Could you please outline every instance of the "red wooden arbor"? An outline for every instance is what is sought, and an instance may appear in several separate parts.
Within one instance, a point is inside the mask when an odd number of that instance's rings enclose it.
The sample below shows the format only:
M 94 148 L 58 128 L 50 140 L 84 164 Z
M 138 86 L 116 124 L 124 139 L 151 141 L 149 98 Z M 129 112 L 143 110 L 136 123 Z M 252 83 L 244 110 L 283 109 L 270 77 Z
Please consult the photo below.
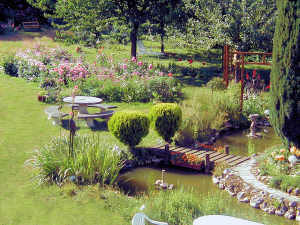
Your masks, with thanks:
M 230 46 L 226 45 L 225 44 L 223 51 L 223 78 L 226 83 L 226 86 L 228 86 L 230 75 L 234 76 L 238 82 L 238 78 L 240 78 L 241 86 L 241 92 L 240 103 L 241 103 L 240 110 L 242 111 L 243 105 L 244 85 L 245 87 L 244 78 L 245 72 L 245 68 L 244 68 L 246 64 L 265 65 L 271 65 L 271 64 L 268 60 L 267 62 L 267 57 L 272 57 L 272 53 L 258 52 L 245 52 L 237 51 L 233 50 Z M 245 58 L 246 55 L 256 55 L 260 57 L 260 61 L 258 62 L 254 62 L 246 61 Z

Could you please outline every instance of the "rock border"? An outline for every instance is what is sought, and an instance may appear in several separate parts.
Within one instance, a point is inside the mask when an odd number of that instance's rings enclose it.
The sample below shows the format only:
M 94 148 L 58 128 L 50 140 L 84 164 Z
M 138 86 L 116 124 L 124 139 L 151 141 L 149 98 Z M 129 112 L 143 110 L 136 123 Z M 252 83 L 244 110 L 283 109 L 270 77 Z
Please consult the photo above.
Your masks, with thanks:
M 265 176 L 260 174 L 260 169 L 258 165 L 259 164 L 255 164 L 251 170 L 251 173 L 258 178 L 257 179 L 257 180 L 265 184 L 265 185 L 269 185 L 272 178 L 272 176 Z M 295 188 L 289 187 L 285 192 L 288 194 L 296 196 L 300 196 L 300 188 Z
M 239 202 L 249 203 L 251 207 L 262 210 L 267 213 L 272 215 L 283 216 L 288 219 L 293 220 L 300 221 L 300 202 L 296 196 L 290 196 L 287 194 L 274 189 L 271 194 L 269 187 L 267 190 L 263 188 L 263 184 L 255 178 L 257 185 L 253 185 L 253 181 L 249 182 L 243 178 L 241 174 L 240 174 L 239 168 L 249 169 L 249 174 L 252 167 L 254 159 L 248 161 L 237 166 L 240 167 L 238 168 L 233 168 L 224 170 L 221 176 L 213 176 L 212 179 L 213 183 L 219 187 L 219 189 L 227 191 L 232 197 L 236 197 Z

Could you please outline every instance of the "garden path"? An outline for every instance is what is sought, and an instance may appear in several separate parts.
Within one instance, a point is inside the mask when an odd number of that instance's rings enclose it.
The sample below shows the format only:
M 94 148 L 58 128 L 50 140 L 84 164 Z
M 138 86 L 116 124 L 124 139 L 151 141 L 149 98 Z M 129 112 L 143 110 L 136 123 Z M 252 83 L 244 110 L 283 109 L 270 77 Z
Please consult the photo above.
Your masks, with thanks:
M 253 158 L 249 160 L 236 166 L 237 167 L 232 168 L 233 171 L 237 172 L 237 176 L 238 174 L 245 182 L 254 186 L 255 188 L 260 189 L 264 191 L 274 195 L 275 198 L 279 199 L 284 198 L 289 200 L 290 201 L 296 201 L 300 202 L 300 198 L 296 196 L 293 196 L 279 190 L 275 189 L 269 187 L 263 183 L 257 180 L 255 176 L 251 173 L 251 169 L 255 164 L 257 159 Z

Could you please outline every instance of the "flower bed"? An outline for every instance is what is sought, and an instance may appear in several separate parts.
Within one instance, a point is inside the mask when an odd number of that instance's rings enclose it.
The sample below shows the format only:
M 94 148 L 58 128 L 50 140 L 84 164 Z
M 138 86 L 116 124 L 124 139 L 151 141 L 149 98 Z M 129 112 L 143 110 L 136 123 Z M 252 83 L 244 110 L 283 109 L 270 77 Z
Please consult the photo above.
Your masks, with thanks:
M 203 159 L 192 154 L 184 153 L 180 153 L 171 151 L 170 156 L 170 161 L 172 165 L 189 168 L 201 171 L 204 169 L 204 163 L 205 165 L 204 159 Z
M 265 154 L 260 160 L 258 164 L 258 168 L 253 173 L 258 176 L 258 179 L 269 185 L 274 188 L 278 188 L 291 194 L 299 194 L 300 186 L 300 150 L 293 146 L 289 149 L 281 148 L 277 147 L 270 150 L 265 153 Z
M 4 60 L 3 65 L 5 72 L 11 75 L 21 77 L 29 81 L 40 82 L 40 86 L 51 93 L 55 93 L 55 96 L 49 99 L 56 102 L 61 96 L 69 95 L 68 89 L 77 85 L 79 89 L 79 94 L 93 96 L 102 98 L 107 101 L 143 102 L 147 102 L 154 100 L 165 102 L 173 102 L 182 99 L 182 84 L 170 73 L 166 74 L 158 70 L 151 64 L 146 63 L 133 58 L 131 60 L 125 59 L 121 62 L 114 62 L 112 57 L 106 55 L 99 51 L 95 59 L 94 63 L 87 63 L 82 55 L 76 58 L 61 48 L 48 48 L 41 46 L 36 46 L 35 48 L 26 50 L 18 53 L 12 57 L 11 56 Z

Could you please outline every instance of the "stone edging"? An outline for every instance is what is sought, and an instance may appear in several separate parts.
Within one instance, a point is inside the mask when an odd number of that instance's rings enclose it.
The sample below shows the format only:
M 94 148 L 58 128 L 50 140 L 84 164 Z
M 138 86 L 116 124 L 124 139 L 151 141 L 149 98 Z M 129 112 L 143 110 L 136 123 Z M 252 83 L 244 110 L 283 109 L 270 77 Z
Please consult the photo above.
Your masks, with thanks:
M 218 177 L 213 176 L 213 183 L 217 185 L 221 189 L 225 189 L 231 196 L 235 196 L 241 202 L 248 203 L 254 208 L 260 209 L 270 214 L 275 214 L 279 216 L 283 216 L 289 219 L 293 220 L 300 221 L 300 198 L 275 189 L 270 188 L 256 179 L 256 178 L 250 171 L 257 161 L 253 158 L 231 169 L 224 169 L 222 176 Z

